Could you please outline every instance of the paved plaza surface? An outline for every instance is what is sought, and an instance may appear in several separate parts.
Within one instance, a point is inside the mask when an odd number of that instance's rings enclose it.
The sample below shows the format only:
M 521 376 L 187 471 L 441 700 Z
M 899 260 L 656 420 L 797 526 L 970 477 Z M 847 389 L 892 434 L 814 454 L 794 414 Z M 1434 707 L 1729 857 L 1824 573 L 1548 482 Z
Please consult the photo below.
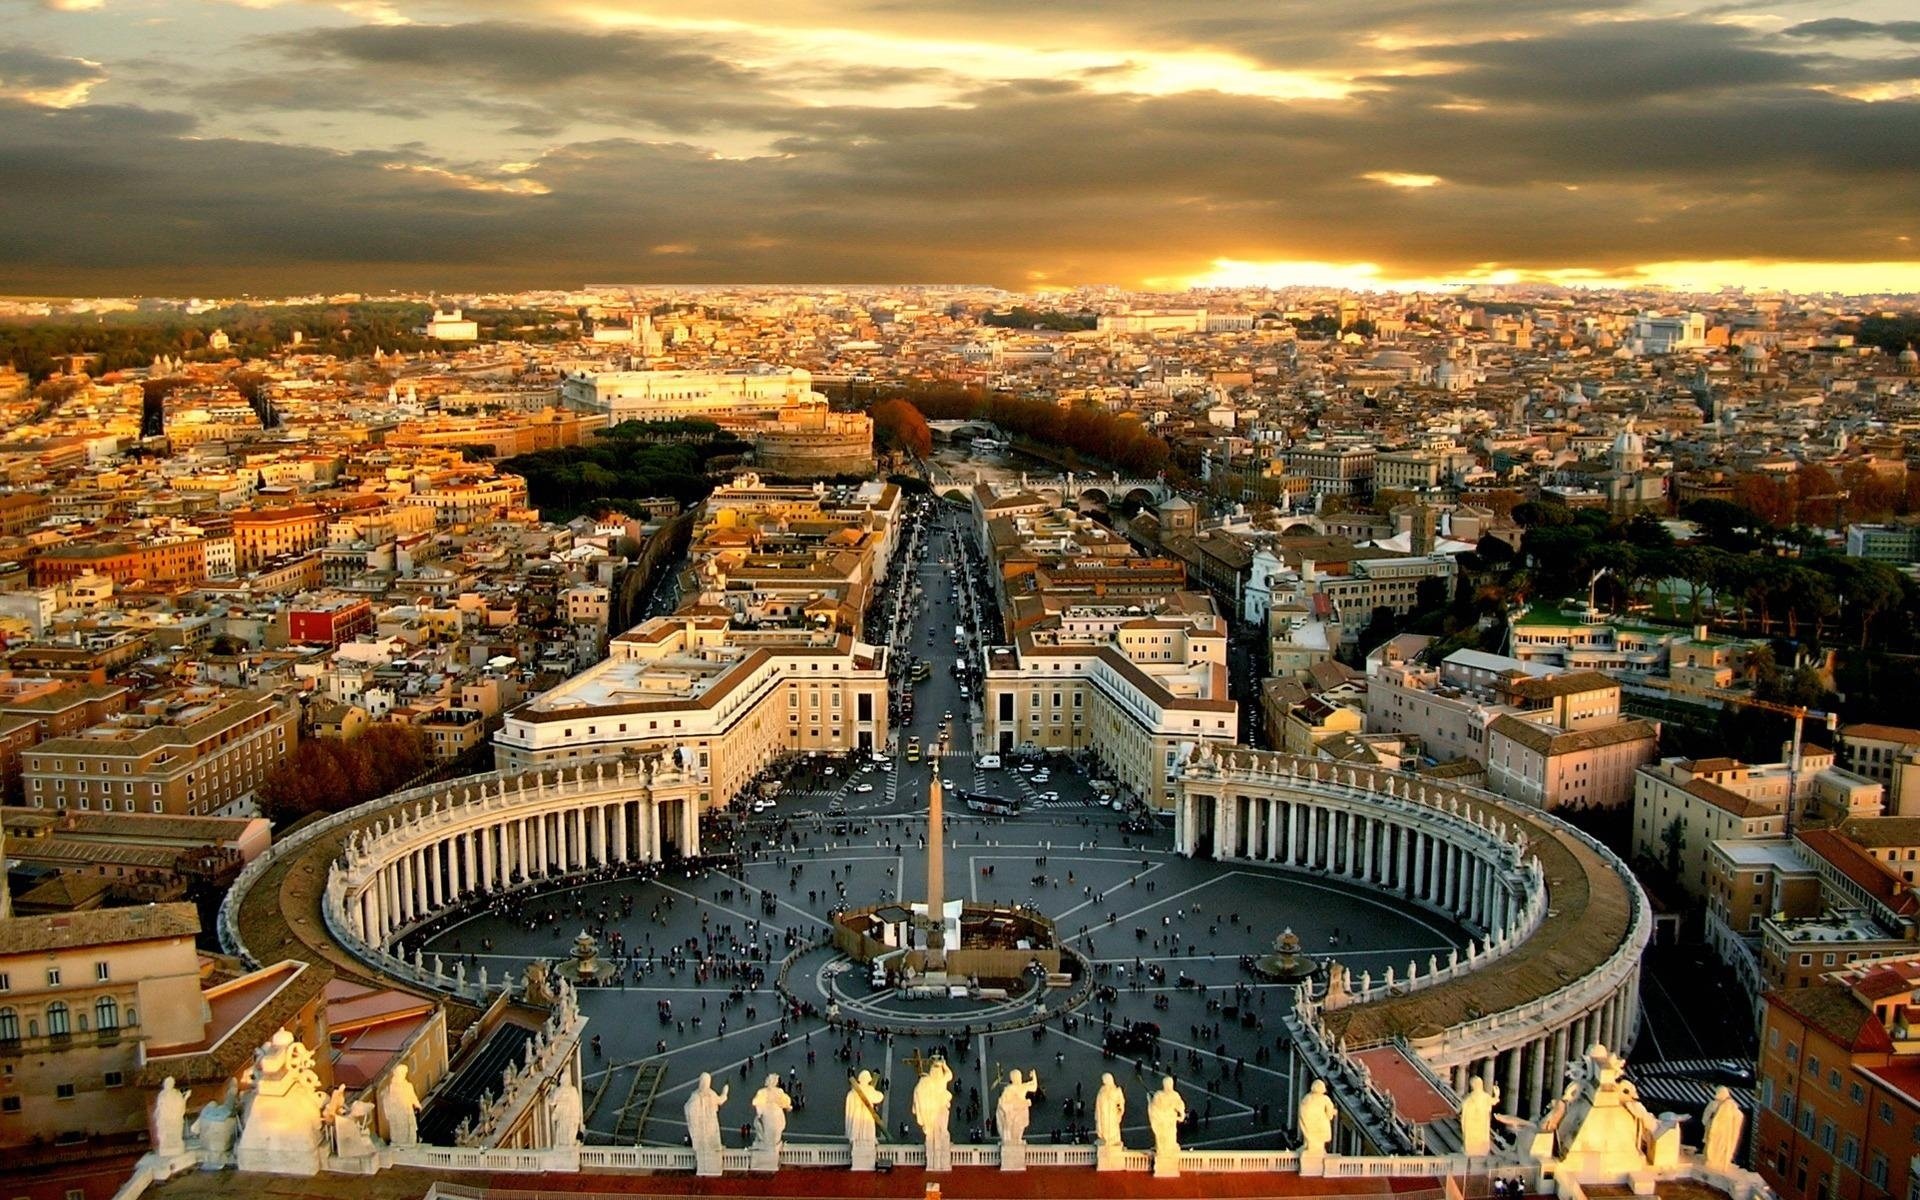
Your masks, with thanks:
M 1187 860 L 1173 853 L 1170 821 L 1129 834 L 1122 814 L 1097 803 L 1088 778 L 1065 756 L 1048 756 L 1049 773 L 976 767 L 974 696 L 961 697 L 953 663 L 976 648 L 955 638 L 985 602 L 960 514 L 945 508 L 932 517 L 918 555 L 900 563 L 888 622 L 896 645 L 932 663 L 931 677 L 915 687 L 914 717 L 898 729 L 883 764 L 801 770 L 771 811 L 740 820 L 727 843 L 709 838 L 708 853 L 737 852 L 737 867 L 575 883 L 512 899 L 435 931 L 420 947 L 501 979 L 536 958 L 563 960 L 581 929 L 591 930 L 623 982 L 581 993 L 590 1042 L 584 1055 L 589 1141 L 685 1144 L 682 1104 L 702 1071 L 732 1092 L 722 1114 L 731 1145 L 742 1145 L 753 1092 L 776 1070 L 799 1100 L 787 1131 L 791 1141 L 839 1139 L 849 1072 L 871 1069 L 890 1092 L 881 1112 L 888 1137 L 917 1141 L 906 1102 L 918 1064 L 942 1052 L 955 1068 L 954 1139 L 983 1141 L 999 1085 L 1013 1068 L 1040 1074 L 1028 1140 L 1085 1140 L 1102 1071 L 1127 1088 L 1129 1144 L 1146 1145 L 1146 1092 L 1170 1069 L 1187 1095 L 1190 1145 L 1267 1149 L 1288 1143 L 1286 1056 L 1275 1047 L 1290 990 L 1259 981 L 1242 960 L 1268 952 L 1281 929 L 1292 927 L 1312 954 L 1334 953 L 1356 974 L 1442 959 L 1466 937 L 1446 920 L 1358 889 L 1265 867 Z M 927 788 L 936 757 L 948 786 L 945 896 L 1029 905 L 1055 919 L 1060 939 L 1091 962 L 1099 992 L 1072 1011 L 1056 1012 L 1063 993 L 1030 994 L 1010 1004 L 900 1000 L 825 948 L 801 955 L 789 974 L 790 1001 L 775 988 L 781 964 L 795 946 L 825 940 L 832 908 L 925 897 Z M 1156 1022 L 1163 1032 L 1155 1053 L 1106 1058 L 1103 1033 L 1128 1021 Z M 1021 800 L 1021 814 L 1005 819 L 966 810 L 954 786 Z M 831 1026 L 822 1014 L 835 1001 L 901 1030 L 890 1035 Z M 1032 1014 L 1044 1002 L 1051 1014 L 1039 1025 L 990 1035 L 968 1029 Z M 904 747 L 917 734 L 927 755 L 910 763 Z
M 701 1071 L 733 1089 L 724 1115 L 731 1126 L 750 1120 L 749 1096 L 776 1070 L 803 1099 L 788 1129 L 793 1141 L 837 1139 L 848 1071 L 870 1068 L 893 1088 L 883 1112 L 890 1135 L 914 1141 L 902 1128 L 916 1061 L 944 1052 L 956 1070 L 955 1139 L 982 1140 L 998 1082 L 1014 1067 L 1038 1070 L 1045 1098 L 1033 1108 L 1032 1141 L 1077 1140 L 1091 1124 L 1091 1099 L 1102 1071 L 1112 1071 L 1130 1093 L 1127 1127 L 1145 1145 L 1145 1093 L 1164 1064 L 1186 1088 L 1194 1146 L 1266 1147 L 1284 1143 L 1285 1056 L 1274 1051 L 1288 989 L 1260 983 L 1241 960 L 1267 951 L 1280 928 L 1292 927 L 1311 951 L 1334 951 L 1351 969 L 1381 972 L 1462 944 L 1462 934 L 1426 913 L 1407 911 L 1359 890 L 1267 868 L 1187 860 L 1171 853 L 1165 833 L 1143 839 L 1122 833 L 1117 814 L 1047 810 L 1006 820 L 948 817 L 947 894 L 1029 903 L 1056 919 L 1063 940 L 1093 961 L 1097 982 L 1114 990 L 1032 1028 L 969 1037 L 952 1023 L 968 1002 L 923 1002 L 930 1034 L 849 1034 L 816 1015 L 796 1015 L 773 985 L 790 947 L 826 936 L 825 913 L 842 895 L 855 906 L 924 890 L 924 802 L 919 811 L 847 819 L 795 816 L 748 824 L 744 837 L 764 848 L 741 869 L 584 883 L 514 900 L 510 911 L 478 914 L 443 930 L 424 946 L 428 953 L 469 955 L 469 974 L 485 963 L 492 978 L 519 971 L 533 958 L 562 959 L 581 928 L 600 930 L 603 951 L 625 982 L 581 993 L 594 1047 L 585 1052 L 590 1140 L 682 1144 L 681 1104 Z M 871 986 L 865 971 L 820 949 L 800 956 L 789 975 L 795 999 L 822 1011 L 834 998 L 876 998 L 910 1022 L 917 1006 Z M 1145 1063 L 1101 1053 L 1103 1030 L 1131 1019 L 1154 1021 L 1163 1029 L 1159 1052 Z M 665 1069 L 641 1125 L 630 1111 L 638 1068 L 652 1061 Z M 980 1003 L 981 1025 L 1005 1015 Z M 769 850 L 779 828 L 790 849 Z

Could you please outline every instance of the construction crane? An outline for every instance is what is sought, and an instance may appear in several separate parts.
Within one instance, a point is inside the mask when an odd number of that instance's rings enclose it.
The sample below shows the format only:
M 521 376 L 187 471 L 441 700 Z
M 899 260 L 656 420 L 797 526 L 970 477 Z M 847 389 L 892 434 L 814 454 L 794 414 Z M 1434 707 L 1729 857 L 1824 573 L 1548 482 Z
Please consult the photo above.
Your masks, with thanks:
M 1789 763 L 1789 788 L 1788 801 L 1784 808 L 1784 834 L 1791 836 L 1797 804 L 1798 779 L 1801 767 L 1805 720 L 1809 717 L 1820 718 L 1829 734 L 1838 730 L 1838 714 L 1805 706 L 1763 700 L 1744 693 L 1718 688 L 1693 687 L 1668 680 L 1648 679 L 1644 683 L 1672 692 L 1689 694 L 1717 700 L 1730 705 L 1770 712 L 1789 717 L 1794 722 Z

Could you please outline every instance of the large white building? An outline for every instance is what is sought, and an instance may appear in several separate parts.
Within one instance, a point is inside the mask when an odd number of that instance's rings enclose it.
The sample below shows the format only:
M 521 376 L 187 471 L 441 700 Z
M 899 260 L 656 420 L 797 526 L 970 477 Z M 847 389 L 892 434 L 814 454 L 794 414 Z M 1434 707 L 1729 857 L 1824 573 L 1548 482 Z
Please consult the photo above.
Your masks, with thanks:
M 494 740 L 497 767 L 507 773 L 576 765 L 633 754 L 684 753 L 686 767 L 703 783 L 698 799 L 702 808 L 729 802 L 760 768 L 788 753 L 878 748 L 886 744 L 887 726 L 885 651 L 842 634 L 806 630 L 734 631 L 725 617 L 654 617 L 610 641 L 608 658 L 508 713 Z
M 812 375 L 804 369 L 760 366 L 742 370 L 714 371 L 674 370 L 567 373 L 559 386 L 562 406 L 579 411 L 606 415 L 609 425 L 628 420 L 646 421 L 685 418 L 767 418 L 790 406 L 826 403 L 825 397 L 811 389 Z
M 1644 311 L 1634 322 L 1630 344 L 1637 353 L 1652 355 L 1673 353 L 1707 346 L 1705 316 L 1700 313 L 1661 314 Z

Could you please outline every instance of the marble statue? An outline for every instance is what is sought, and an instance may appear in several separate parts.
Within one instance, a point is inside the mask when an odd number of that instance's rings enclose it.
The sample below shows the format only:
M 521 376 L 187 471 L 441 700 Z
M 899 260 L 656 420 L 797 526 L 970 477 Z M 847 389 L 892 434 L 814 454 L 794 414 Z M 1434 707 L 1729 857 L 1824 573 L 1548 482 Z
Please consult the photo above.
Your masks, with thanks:
M 420 1103 L 418 1095 L 408 1078 L 409 1070 L 404 1063 L 395 1066 L 379 1095 L 379 1113 L 386 1130 L 389 1145 L 396 1147 L 412 1146 L 418 1143 L 416 1116 Z
M 570 1149 L 581 1141 L 583 1121 L 583 1102 L 579 1085 L 569 1080 L 562 1080 L 550 1094 L 551 1145 L 556 1148 Z
M 1025 1134 L 1029 1123 L 1033 1096 L 1039 1085 L 1037 1072 L 1030 1072 L 1024 1079 L 1020 1070 L 1014 1069 L 1009 1074 L 1008 1082 L 1002 1087 L 996 1103 L 995 1118 L 1001 1145 L 1001 1169 L 1011 1171 L 1024 1171 L 1026 1162 Z
M 1590 1048 L 1570 1084 L 1560 1140 L 1563 1147 L 1562 1156 L 1577 1177 L 1615 1175 L 1649 1166 L 1650 1141 L 1659 1124 L 1640 1101 L 1636 1087 L 1624 1078 L 1625 1062 L 1597 1043 Z
M 697 1175 L 712 1177 L 722 1174 L 722 1144 L 719 1110 L 727 1101 L 731 1087 L 723 1085 L 718 1092 L 714 1090 L 710 1073 L 703 1072 L 684 1106 L 684 1113 L 691 1144 L 695 1153 Z
M 1324 1081 L 1314 1079 L 1308 1092 L 1299 1102 L 1297 1117 L 1299 1134 L 1302 1140 L 1301 1156 L 1325 1156 L 1332 1141 L 1338 1117 L 1337 1107 L 1329 1095 Z
M 871 1171 L 875 1168 L 879 1106 L 884 1096 L 875 1084 L 871 1071 L 861 1070 L 850 1082 L 844 1108 L 844 1127 L 852 1152 L 852 1170 Z
M 950 1170 L 951 1140 L 949 1126 L 953 1074 L 944 1057 L 936 1054 L 915 1086 L 912 1099 L 914 1117 L 922 1132 L 926 1148 L 928 1172 Z
M 1148 1122 L 1154 1138 L 1154 1175 L 1161 1177 L 1177 1176 L 1179 1172 L 1180 1152 L 1178 1141 L 1178 1125 L 1187 1115 L 1186 1104 L 1171 1076 L 1164 1076 L 1161 1088 L 1150 1095 L 1147 1110 Z
M 1489 1091 L 1482 1077 L 1474 1076 L 1469 1079 L 1467 1095 L 1462 1099 L 1460 1107 L 1460 1123 L 1464 1153 L 1471 1157 L 1486 1157 L 1492 1153 L 1491 1129 L 1493 1112 L 1501 1097 L 1500 1091 L 1497 1087 Z
M 1703 1113 L 1702 1120 L 1704 1128 L 1702 1146 L 1703 1158 L 1709 1167 L 1722 1170 L 1731 1168 L 1744 1128 L 1745 1117 L 1726 1086 L 1720 1086 Z
M 1117 1150 L 1123 1147 L 1121 1129 L 1126 1106 L 1124 1091 L 1115 1082 L 1111 1073 L 1102 1075 L 1102 1082 L 1097 1092 L 1094 1106 L 1096 1139 L 1099 1146 Z
M 286 1174 L 316 1175 L 322 1164 L 324 1141 L 322 1114 L 324 1099 L 311 1050 L 296 1040 L 290 1031 L 282 1029 L 256 1051 L 254 1061 L 244 1074 L 251 1090 L 236 1150 L 236 1163 L 241 1170 Z
M 152 1152 L 163 1159 L 169 1159 L 185 1153 L 185 1117 L 187 1100 L 191 1093 L 177 1088 L 175 1078 L 168 1075 L 154 1101 L 151 1111 L 151 1128 Z
M 374 1114 L 375 1105 L 365 1100 L 359 1100 L 337 1113 L 333 1120 L 335 1155 L 344 1158 L 359 1158 L 374 1154 L 377 1148 L 369 1131 L 369 1124 Z
M 527 965 L 523 974 L 525 1003 L 536 1006 L 551 1006 L 554 998 L 550 981 L 551 967 L 543 960 L 535 960 Z
M 759 1171 L 776 1171 L 779 1166 L 779 1154 L 783 1144 L 788 1112 L 793 1108 L 792 1099 L 781 1086 L 779 1074 L 766 1075 L 764 1086 L 752 1097 L 754 1170 Z
M 201 1146 L 202 1169 L 215 1169 L 224 1164 L 230 1152 L 239 1127 L 237 1112 L 237 1085 L 230 1079 L 223 1099 L 208 1102 L 202 1108 L 192 1124 L 191 1133 Z

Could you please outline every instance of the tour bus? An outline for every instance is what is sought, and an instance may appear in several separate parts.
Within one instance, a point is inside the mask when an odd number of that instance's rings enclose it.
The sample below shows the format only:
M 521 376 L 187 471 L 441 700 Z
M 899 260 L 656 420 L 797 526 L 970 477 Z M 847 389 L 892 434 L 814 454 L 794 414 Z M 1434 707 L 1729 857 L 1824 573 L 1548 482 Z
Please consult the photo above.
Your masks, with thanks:
M 990 815 L 1011 817 L 1019 815 L 1019 805 L 1017 800 L 969 792 L 964 794 L 966 806 L 971 810 Z
M 906 754 L 907 762 L 920 762 L 921 752 L 921 743 L 919 737 L 913 737 L 908 744 Z
M 918 683 L 929 681 L 931 673 L 931 664 L 924 659 L 915 663 L 911 675 L 913 682 Z

